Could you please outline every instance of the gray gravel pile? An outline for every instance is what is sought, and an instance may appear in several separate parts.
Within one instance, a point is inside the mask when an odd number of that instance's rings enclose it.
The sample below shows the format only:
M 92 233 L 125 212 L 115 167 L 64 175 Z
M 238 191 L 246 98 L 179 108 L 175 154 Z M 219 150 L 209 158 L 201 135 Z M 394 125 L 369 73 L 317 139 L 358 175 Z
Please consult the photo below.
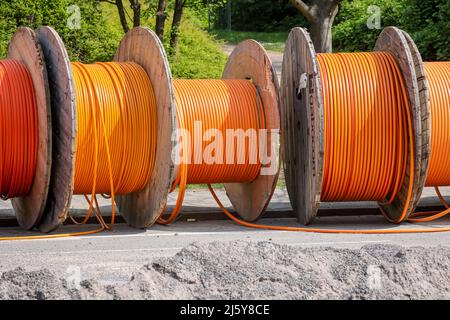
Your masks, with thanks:
M 422 248 L 418 247 L 408 248 L 391 245 L 369 245 L 357 250 L 328 248 L 304 248 L 280 245 L 270 242 L 241 242 L 216 242 L 205 244 L 193 244 L 183 249 L 173 257 L 154 259 L 133 274 L 128 282 L 105 286 L 89 280 L 82 281 L 78 289 L 69 288 L 65 280 L 47 270 L 29 272 L 19 269 L 2 273 L 0 280 L 0 299 L 154 299 L 349 299 L 450 299 L 450 247 Z

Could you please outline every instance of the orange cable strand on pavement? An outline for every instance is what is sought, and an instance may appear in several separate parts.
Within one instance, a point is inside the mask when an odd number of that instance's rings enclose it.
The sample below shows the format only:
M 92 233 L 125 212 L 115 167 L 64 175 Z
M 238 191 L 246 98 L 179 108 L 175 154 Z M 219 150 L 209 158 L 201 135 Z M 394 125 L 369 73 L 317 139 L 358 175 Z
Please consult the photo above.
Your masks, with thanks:
M 0 195 L 3 200 L 27 195 L 31 188 L 34 180 L 36 170 L 38 150 L 38 123 L 37 104 L 34 86 L 30 74 L 24 65 L 20 61 L 8 59 L 0 61 L 0 135 L 2 138 L 0 142 Z

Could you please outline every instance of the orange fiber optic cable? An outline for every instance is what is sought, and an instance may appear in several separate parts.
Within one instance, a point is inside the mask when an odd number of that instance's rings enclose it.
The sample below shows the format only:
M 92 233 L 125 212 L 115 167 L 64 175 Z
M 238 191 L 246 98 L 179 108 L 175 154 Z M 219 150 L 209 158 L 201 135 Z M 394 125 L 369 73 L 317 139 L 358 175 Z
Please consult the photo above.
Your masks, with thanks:
M 403 79 L 395 60 L 389 53 L 381 52 L 366 53 L 319 54 L 318 59 L 323 90 L 325 141 L 325 150 L 324 171 L 321 197 L 322 201 L 377 201 L 386 204 L 391 203 L 399 190 L 406 174 L 408 155 L 412 161 L 414 155 L 411 117 Z M 225 209 L 210 185 L 211 194 L 228 217 L 240 225 L 262 229 L 324 233 L 382 234 L 399 233 L 422 233 L 450 231 L 450 228 L 397 229 L 396 230 L 376 229 L 370 230 L 330 229 L 260 225 L 240 220 Z M 414 175 L 414 163 L 409 163 L 409 188 L 405 204 L 411 198 Z M 416 219 L 409 219 L 406 215 L 408 207 L 404 207 L 401 217 L 396 222 L 408 221 L 413 222 L 421 222 Z M 444 153 L 449 151 L 442 149 Z
M 35 177 L 38 149 L 38 121 L 36 96 L 31 77 L 24 65 L 15 60 L 1 60 L 0 65 L 0 137 L 3 137 L 0 141 L 0 191 L 2 199 L 18 197 L 27 195 L 30 190 Z M 0 237 L 0 241 L 9 240 L 46 239 L 51 238 L 90 234 L 99 231 L 95 230 L 74 234 L 29 236 L 9 237 Z
M 426 181 L 426 186 L 450 186 L 450 159 L 449 155 L 450 145 L 450 132 L 449 128 L 450 120 L 450 62 L 425 62 L 424 67 L 429 86 L 431 115 L 431 150 L 428 173 Z
M 0 60 L 0 128 L 1 132 L 0 149 L 0 192 L 1 198 L 5 200 L 9 198 L 24 196 L 30 191 L 35 176 L 38 150 L 38 130 L 37 105 L 34 88 L 31 77 L 27 69 L 19 61 L 13 60 Z
M 125 194 L 141 190 L 146 184 L 152 172 L 156 151 L 156 102 L 151 83 L 144 69 L 135 63 L 99 63 L 88 65 L 73 62 L 72 67 L 74 76 L 76 99 L 77 125 L 76 160 L 75 167 L 74 194 L 84 194 L 90 205 L 87 215 L 83 221 L 79 222 L 70 217 L 76 224 L 86 223 L 93 212 L 101 225 L 98 229 L 74 233 L 0 238 L 0 240 L 45 239 L 86 235 L 96 233 L 110 228 L 104 220 L 100 212 L 96 194 L 107 194 L 111 196 L 112 208 L 111 224 L 114 224 L 115 212 L 115 194 Z M 32 90 L 28 87 L 23 95 L 16 94 L 15 97 L 34 97 Z M 31 111 L 29 120 L 24 112 L 17 115 L 17 120 L 31 121 Z M 1 94 L 1 112 L 5 109 L 3 99 L 11 99 L 6 95 Z M 33 155 L 26 147 L 22 154 Z M 20 146 L 28 146 L 29 142 L 16 143 Z M 38 125 L 28 124 L 28 128 L 34 128 Z M 17 81 L 18 85 L 27 82 Z M 33 108 L 30 102 L 26 107 Z M 1 117 L 0 121 L 8 118 Z
M 93 210 L 94 203 L 97 203 L 96 194 L 111 194 L 112 210 L 111 224 L 114 224 L 115 214 L 115 195 L 121 195 L 139 191 L 144 188 L 153 170 L 156 151 L 156 102 L 151 83 L 144 69 L 135 63 L 99 63 L 88 65 L 73 62 L 72 66 L 74 77 L 77 102 L 77 148 L 75 168 L 74 194 L 91 194 L 90 206 L 87 216 L 81 223 L 87 222 Z M 99 219 L 98 205 L 94 211 Z M 100 218 L 101 224 L 105 225 Z
M 431 125 L 431 149 L 428 173 L 425 185 L 434 187 L 437 195 L 444 206 L 445 210 L 438 212 L 419 212 L 413 215 L 410 220 L 414 222 L 426 222 L 435 220 L 450 214 L 450 207 L 446 202 L 439 189 L 440 186 L 450 186 L 450 162 L 449 158 L 450 142 L 450 133 L 449 129 L 450 117 L 450 62 L 425 62 L 424 67 L 429 86 Z
M 261 166 L 261 160 L 259 156 L 259 142 L 253 145 L 254 141 L 247 141 L 243 151 L 233 138 L 227 139 L 227 130 L 241 130 L 245 132 L 252 130 L 258 134 L 260 129 L 265 129 L 264 115 L 261 100 L 255 86 L 248 80 L 174 80 L 176 107 L 179 127 L 190 133 L 190 137 L 181 137 L 182 147 L 182 159 L 179 170 L 179 174 L 173 186 L 179 186 L 179 193 L 175 207 L 167 219 L 161 218 L 157 221 L 161 224 L 168 224 L 174 221 L 178 217 L 188 183 L 206 183 L 251 182 L 258 176 Z M 203 141 L 203 135 L 211 129 L 216 130 L 223 139 L 223 148 L 210 162 L 204 156 L 205 148 L 211 141 Z M 195 124 L 201 123 L 200 137 L 195 136 Z M 231 150 L 234 157 L 231 161 L 227 161 L 227 150 Z M 198 141 L 198 137 L 202 141 L 198 149 L 194 146 Z
M 324 101 L 325 155 L 322 194 L 322 201 L 347 201 L 370 200 L 387 204 L 393 201 L 409 169 L 410 188 L 407 201 L 411 196 L 414 177 L 414 164 L 406 162 L 414 155 L 411 117 L 404 82 L 394 58 L 387 52 L 372 53 L 318 54 Z M 144 70 L 134 63 L 100 63 L 89 65 L 73 63 L 77 104 L 77 154 L 75 172 L 74 193 L 84 194 L 90 205 L 86 218 L 79 223 L 86 223 L 93 211 L 101 225 L 101 229 L 73 234 L 24 237 L 36 239 L 89 234 L 109 228 L 99 212 L 96 194 L 107 194 L 111 196 L 113 225 L 115 212 L 114 196 L 142 190 L 153 171 L 156 151 L 156 104 L 151 83 Z M 258 175 L 262 167 L 259 157 L 259 139 L 255 146 L 247 142 L 243 151 L 227 135 L 228 129 L 253 130 L 265 129 L 264 112 L 257 88 L 249 80 L 174 80 L 178 126 L 192 135 L 180 137 L 182 159 L 173 188 L 179 187 L 178 198 L 174 209 L 166 220 L 160 217 L 158 223 L 169 224 L 178 217 L 188 183 L 206 183 L 216 201 L 230 219 L 243 226 L 264 229 L 329 233 L 402 233 L 450 231 L 450 228 L 383 230 L 338 230 L 261 225 L 246 222 L 239 219 L 226 210 L 211 187 L 211 183 L 252 182 Z M 224 142 L 222 150 L 216 149 L 209 155 L 215 159 L 210 163 L 203 155 L 210 142 L 201 139 L 208 130 L 216 130 L 215 137 L 221 136 Z M 230 144 L 234 153 L 230 162 L 225 152 Z M 406 206 L 397 222 L 408 220 Z M 200 123 L 200 145 L 194 133 Z
M 411 140 L 408 149 L 408 139 L 412 139 L 412 128 L 405 86 L 399 69 L 392 55 L 382 52 L 369 53 L 319 54 L 318 59 L 321 71 L 324 101 L 325 145 L 324 171 L 321 197 L 322 201 L 374 201 L 391 203 L 402 185 L 405 176 L 409 151 L 410 160 L 414 158 L 413 141 Z M 414 164 L 410 164 L 410 187 L 413 183 Z M 406 217 L 407 206 L 401 216 L 397 222 L 403 221 Z M 409 188 L 406 203 L 408 203 L 413 191 Z

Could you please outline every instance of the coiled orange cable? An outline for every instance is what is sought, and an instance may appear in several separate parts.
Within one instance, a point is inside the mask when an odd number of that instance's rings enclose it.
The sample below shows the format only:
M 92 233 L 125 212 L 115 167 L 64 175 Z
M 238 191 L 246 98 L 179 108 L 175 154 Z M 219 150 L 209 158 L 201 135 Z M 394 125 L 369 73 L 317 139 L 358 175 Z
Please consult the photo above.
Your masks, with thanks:
M 450 207 L 446 202 L 439 189 L 440 186 L 450 186 L 450 162 L 448 156 L 450 148 L 450 132 L 448 126 L 450 122 L 450 62 L 425 62 L 424 67 L 429 86 L 431 126 L 431 148 L 429 166 L 426 182 L 426 186 L 433 186 L 440 200 L 446 209 L 440 212 L 430 211 L 432 212 L 419 212 L 413 215 L 410 220 L 414 222 L 427 222 L 436 220 L 450 214 Z
M 259 135 L 259 129 L 265 129 L 264 112 L 262 106 L 262 102 L 255 86 L 248 80 L 175 80 L 174 83 L 178 121 L 179 128 L 186 130 L 191 135 L 187 137 L 181 136 L 182 146 L 182 162 L 179 169 L 179 174 L 174 184 L 179 186 L 179 193 L 175 207 L 167 219 L 161 218 L 157 221 L 161 224 L 168 224 L 172 222 L 178 217 L 188 183 L 208 183 L 251 182 L 258 176 L 261 166 L 261 160 L 259 156 L 259 139 L 253 140 L 245 142 L 245 149 L 240 148 L 234 137 L 228 136 L 226 132 L 234 133 L 238 130 L 245 133 L 249 130 Z M 223 144 L 216 140 L 223 148 L 216 149 L 215 152 L 208 153 L 208 145 L 218 138 L 217 134 L 222 138 Z M 203 140 L 210 130 L 215 130 L 216 134 L 211 136 L 211 141 Z M 196 136 L 196 123 L 202 126 Z M 231 154 L 227 160 L 227 149 Z M 199 147 L 194 145 L 200 141 Z
M 100 224 L 100 228 L 92 230 L 73 233 L 0 238 L 2 240 L 45 239 L 79 236 L 97 233 L 110 228 L 104 220 L 100 211 L 96 194 L 110 194 L 112 205 L 111 225 L 115 222 L 115 195 L 136 192 L 144 188 L 153 170 L 156 151 L 156 102 L 151 83 L 144 69 L 135 63 L 99 63 L 88 65 L 73 62 L 72 69 L 74 77 L 76 98 L 77 127 L 76 154 L 74 188 L 74 194 L 84 194 L 90 206 L 84 221 L 79 222 L 69 216 L 77 224 L 86 224 L 93 211 Z M 20 118 L 27 118 L 22 113 Z M 85 194 L 91 194 L 90 198 Z M 28 145 L 23 143 L 19 145 Z
M 35 177 L 38 149 L 38 125 L 37 104 L 34 86 L 27 69 L 19 61 L 11 60 L 2 60 L 0 64 L 0 137 L 1 150 L 0 155 L 0 183 L 1 195 L 3 199 L 28 195 Z M 94 230 L 69 234 L 21 236 L 17 237 L 0 237 L 0 241 L 25 240 L 47 239 L 90 234 L 104 230 L 103 228 Z
M 188 184 L 211 183 L 244 182 L 251 182 L 258 176 L 261 164 L 258 158 L 259 144 L 251 148 L 250 142 L 246 142 L 246 150 L 239 149 L 236 139 L 227 139 L 227 130 L 234 130 L 241 130 L 245 132 L 250 129 L 257 133 L 259 129 L 265 127 L 263 115 L 260 120 L 258 114 L 257 95 L 255 87 L 250 81 L 244 80 L 174 80 L 177 111 L 178 116 L 183 118 L 184 127 L 190 134 L 191 157 L 188 167 Z M 219 135 L 223 137 L 223 155 L 217 155 L 216 159 L 207 159 L 208 154 L 205 150 L 211 141 L 202 141 L 202 145 L 195 150 L 194 146 L 197 141 L 194 135 L 196 122 L 201 123 L 202 129 L 200 139 L 210 130 L 217 130 Z M 231 162 L 227 163 L 225 151 L 230 150 L 233 145 L 232 152 L 234 156 Z M 239 163 L 241 152 L 243 162 Z M 195 161 L 202 157 L 202 162 Z M 263 114 L 263 109 L 259 112 Z M 193 151 L 198 151 L 196 155 Z M 254 161 L 250 161 L 253 156 Z
M 370 200 L 390 204 L 400 188 L 406 174 L 408 153 L 412 162 L 414 154 L 411 117 L 403 79 L 395 60 L 388 52 L 366 53 L 319 54 L 318 59 L 323 91 L 324 111 L 325 146 L 324 170 L 321 201 L 349 201 Z M 447 232 L 450 228 L 382 229 L 331 229 L 277 226 L 255 224 L 240 220 L 226 210 L 209 184 L 212 195 L 228 217 L 242 226 L 261 229 L 323 233 L 367 234 L 418 233 Z M 409 189 L 404 203 L 409 203 L 411 196 L 414 177 L 414 163 L 409 163 Z M 409 207 L 405 207 L 398 221 L 423 222 L 431 218 L 417 219 L 414 214 L 408 219 L 406 214 Z
M 83 223 L 87 222 L 93 209 L 96 194 L 111 194 L 112 208 L 112 214 L 111 223 L 114 224 L 115 210 L 114 198 L 116 194 L 121 195 L 139 191 L 145 187 L 153 170 L 156 152 L 156 102 L 151 83 L 144 69 L 135 63 L 99 63 L 88 65 L 73 62 L 72 67 L 74 78 L 77 103 L 77 148 L 75 168 L 74 193 L 79 194 L 91 194 L 90 208 Z
M 2 199 L 24 196 L 30 191 L 35 176 L 38 150 L 38 124 L 37 105 L 34 86 L 30 74 L 26 68 L 21 62 L 9 59 L 0 61 L 0 137 L 3 137 L 0 141 L 0 194 Z
M 414 158 L 412 125 L 405 85 L 395 59 L 389 53 L 381 52 L 365 53 L 318 54 L 322 80 L 324 104 L 325 140 L 324 172 L 321 197 L 322 201 L 376 201 L 390 204 L 402 185 L 405 176 L 409 151 L 410 160 Z M 410 163 L 409 168 L 410 187 L 406 201 L 408 204 L 411 197 L 414 174 L 414 163 Z M 394 222 L 402 222 L 406 217 L 406 206 L 399 220 Z
M 450 145 L 450 132 L 449 128 L 450 122 L 450 62 L 425 62 L 424 67 L 429 86 L 431 125 L 431 150 L 428 173 L 426 181 L 426 186 L 450 186 L 450 159 L 449 155 Z

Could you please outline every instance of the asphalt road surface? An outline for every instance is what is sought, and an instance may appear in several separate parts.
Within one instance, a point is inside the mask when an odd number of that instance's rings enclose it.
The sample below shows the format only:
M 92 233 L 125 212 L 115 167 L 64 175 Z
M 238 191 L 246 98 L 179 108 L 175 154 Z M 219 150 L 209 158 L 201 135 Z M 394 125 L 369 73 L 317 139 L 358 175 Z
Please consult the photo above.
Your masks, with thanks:
M 95 235 L 79 237 L 40 240 L 0 241 L 0 270 L 4 271 L 17 267 L 24 267 L 28 270 L 45 268 L 58 272 L 72 272 L 74 266 L 81 269 L 83 277 L 95 279 L 101 283 L 108 283 L 128 280 L 131 273 L 157 257 L 173 255 L 183 247 L 194 242 L 229 241 L 237 240 L 246 241 L 271 241 L 282 244 L 307 247 L 316 246 L 330 246 L 340 248 L 358 248 L 366 244 L 376 243 L 397 244 L 408 246 L 433 246 L 450 244 L 450 233 L 374 235 L 319 234 L 257 230 L 237 226 L 232 221 L 216 221 L 179 222 L 167 227 L 163 226 L 156 226 L 146 230 L 132 229 L 124 224 L 116 225 L 114 230 Z M 315 226 L 319 227 L 348 228 L 398 228 L 417 227 L 410 225 L 395 226 L 387 223 L 379 215 L 359 217 L 327 217 L 319 218 Z M 296 225 L 295 219 L 286 218 L 282 219 L 262 219 L 261 223 L 285 225 Z M 81 227 L 69 226 L 63 227 L 61 232 L 70 232 L 84 230 L 95 227 L 90 225 Z M 2 228 L 2 235 L 24 234 L 17 228 Z M 432 226 L 450 226 L 450 219 L 443 219 Z

